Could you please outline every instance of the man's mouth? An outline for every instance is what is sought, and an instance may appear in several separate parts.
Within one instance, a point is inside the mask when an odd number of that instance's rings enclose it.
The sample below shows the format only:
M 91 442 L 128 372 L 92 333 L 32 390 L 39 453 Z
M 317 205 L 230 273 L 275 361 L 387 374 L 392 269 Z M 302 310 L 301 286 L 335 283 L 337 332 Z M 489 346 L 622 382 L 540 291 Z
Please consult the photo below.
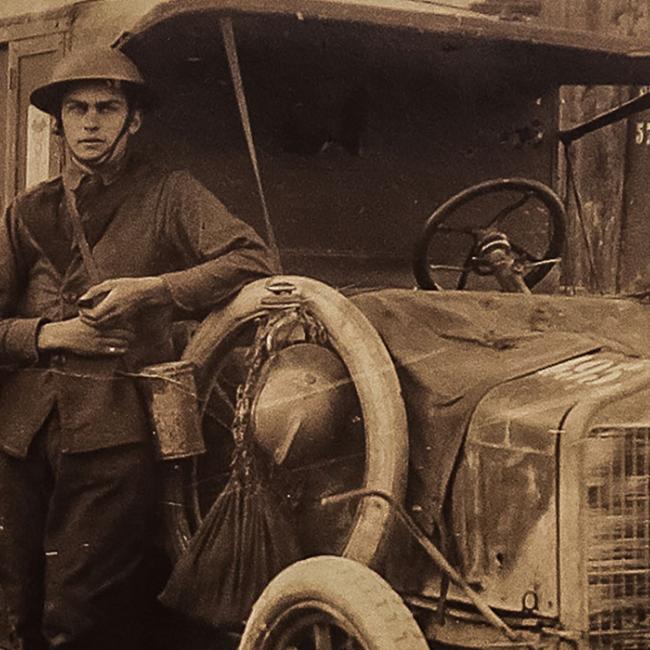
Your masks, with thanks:
M 92 138 L 88 138 L 86 139 L 80 139 L 78 142 L 81 144 L 103 144 L 105 140 Z

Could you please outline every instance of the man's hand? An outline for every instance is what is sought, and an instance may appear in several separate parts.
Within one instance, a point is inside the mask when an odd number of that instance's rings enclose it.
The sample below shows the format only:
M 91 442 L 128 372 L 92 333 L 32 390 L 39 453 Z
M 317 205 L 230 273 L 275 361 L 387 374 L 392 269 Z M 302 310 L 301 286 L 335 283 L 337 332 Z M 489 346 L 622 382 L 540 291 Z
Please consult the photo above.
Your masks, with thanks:
M 113 324 L 126 322 L 140 310 L 150 307 L 167 305 L 171 303 L 171 297 L 164 281 L 158 277 L 138 277 L 136 278 L 120 278 L 106 280 L 88 290 L 79 300 L 80 316 L 83 322 L 95 328 L 102 328 L 109 327 Z
M 133 332 L 125 329 L 111 328 L 98 329 L 86 324 L 79 317 L 59 322 L 47 323 L 41 327 L 38 335 L 37 346 L 40 351 L 60 351 L 71 352 L 83 356 L 93 357 L 98 356 L 120 356 L 126 353 L 134 337 Z

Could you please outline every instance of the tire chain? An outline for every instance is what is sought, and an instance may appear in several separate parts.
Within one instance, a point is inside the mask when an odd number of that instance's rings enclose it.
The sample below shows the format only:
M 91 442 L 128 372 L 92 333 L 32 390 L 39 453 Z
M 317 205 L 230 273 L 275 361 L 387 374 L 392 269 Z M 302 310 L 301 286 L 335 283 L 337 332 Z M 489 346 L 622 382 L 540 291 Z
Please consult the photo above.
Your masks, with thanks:
M 272 354 L 297 342 L 305 342 L 324 345 L 328 342 L 327 332 L 321 322 L 302 305 L 298 305 L 265 315 L 257 319 L 257 329 L 253 343 L 246 353 L 246 377 L 244 382 L 237 387 L 235 411 L 231 428 L 235 446 L 231 462 L 231 472 L 242 484 L 247 485 L 256 474 L 256 459 L 255 446 L 250 433 L 250 427 L 255 399 L 259 386 L 263 365 Z

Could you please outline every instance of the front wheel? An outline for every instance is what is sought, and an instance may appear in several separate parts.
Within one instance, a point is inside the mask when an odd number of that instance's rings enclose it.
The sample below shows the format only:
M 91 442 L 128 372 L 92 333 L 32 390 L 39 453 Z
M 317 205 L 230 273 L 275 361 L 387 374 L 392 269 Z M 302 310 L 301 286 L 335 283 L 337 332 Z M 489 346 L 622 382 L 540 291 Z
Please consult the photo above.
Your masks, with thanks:
M 350 559 L 332 556 L 319 556 L 292 564 L 271 581 L 253 607 L 238 650 L 428 650 L 427 642 L 409 610 L 398 595 L 384 579 L 367 567 Z

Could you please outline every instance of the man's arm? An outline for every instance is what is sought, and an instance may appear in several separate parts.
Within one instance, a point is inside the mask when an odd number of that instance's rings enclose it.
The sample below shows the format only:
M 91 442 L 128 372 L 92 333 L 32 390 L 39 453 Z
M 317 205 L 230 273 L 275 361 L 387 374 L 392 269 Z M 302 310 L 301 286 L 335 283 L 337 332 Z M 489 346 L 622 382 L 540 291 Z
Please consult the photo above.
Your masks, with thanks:
M 170 177 L 160 202 L 164 212 L 161 216 L 163 235 L 182 263 L 184 269 L 154 277 L 108 279 L 92 288 L 82 297 L 82 302 L 102 298 L 96 306 L 84 309 L 81 314 L 85 321 L 99 327 L 115 321 L 126 320 L 135 312 L 145 308 L 173 304 L 188 312 L 209 308 L 229 298 L 250 281 L 273 274 L 276 270 L 272 255 L 264 243 L 251 227 L 231 215 L 220 201 L 201 184 L 186 172 L 175 172 Z
M 28 244 L 29 234 L 20 228 L 14 205 L 5 212 L 0 229 L 0 311 L 0 364 L 15 365 L 28 365 L 36 363 L 41 352 L 64 351 L 87 356 L 112 356 L 124 354 L 133 338 L 131 331 L 113 328 L 100 331 L 84 323 L 78 318 L 57 322 L 49 322 L 43 317 L 16 317 L 17 305 L 23 293 L 28 289 L 27 282 L 28 269 L 25 260 L 25 248 Z
M 251 227 L 231 215 L 223 204 L 208 190 L 187 172 L 174 173 L 168 184 L 169 199 L 166 222 L 168 239 L 184 258 L 184 270 L 166 274 L 162 276 L 176 305 L 188 311 L 201 310 L 215 305 L 230 297 L 250 281 L 278 272 L 272 255 L 264 242 Z
M 18 299 L 25 286 L 26 270 L 23 257 L 14 205 L 5 210 L 0 229 L 0 364 L 14 364 L 27 365 L 38 361 L 37 338 L 41 327 L 45 321 L 40 318 L 21 318 L 15 316 Z
M 99 328 L 89 325 L 80 318 L 75 318 L 44 324 L 39 330 L 37 338 L 37 347 L 39 352 L 47 352 L 64 351 L 87 357 L 118 356 L 125 354 L 134 338 L 132 330 L 117 327 Z

